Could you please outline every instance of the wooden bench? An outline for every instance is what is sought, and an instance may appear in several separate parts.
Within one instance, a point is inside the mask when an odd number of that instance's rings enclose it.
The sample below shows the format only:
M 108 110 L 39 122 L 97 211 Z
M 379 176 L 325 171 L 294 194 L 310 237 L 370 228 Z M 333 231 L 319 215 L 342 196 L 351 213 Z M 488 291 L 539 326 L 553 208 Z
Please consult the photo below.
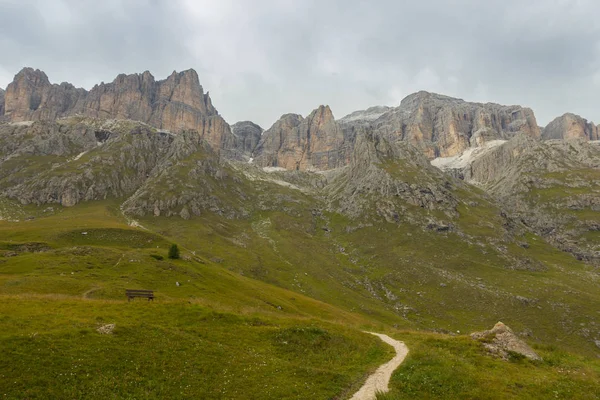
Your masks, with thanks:
M 154 295 L 152 290 L 138 290 L 126 289 L 126 295 L 128 298 L 128 302 L 137 297 L 143 298 L 147 298 L 149 300 L 147 301 L 154 300 Z

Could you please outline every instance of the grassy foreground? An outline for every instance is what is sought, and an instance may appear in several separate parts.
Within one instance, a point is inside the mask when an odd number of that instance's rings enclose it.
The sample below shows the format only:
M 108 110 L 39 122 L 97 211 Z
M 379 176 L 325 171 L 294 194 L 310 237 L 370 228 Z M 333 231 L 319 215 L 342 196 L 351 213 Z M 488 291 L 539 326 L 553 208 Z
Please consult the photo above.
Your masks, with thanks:
M 464 336 L 440 335 L 405 329 L 426 328 L 455 333 L 493 326 L 498 316 L 514 328 L 533 327 L 532 342 L 552 343 L 558 331 L 563 345 L 593 356 L 590 339 L 580 340 L 571 333 L 593 327 L 598 285 L 587 268 L 530 237 L 528 249 L 515 248 L 547 263 L 546 271 L 510 271 L 498 267 L 502 262 L 494 253 L 463 246 L 452 235 L 441 239 L 408 227 L 383 226 L 351 230 L 344 219 L 334 215 L 327 221 L 269 213 L 247 221 L 232 221 L 205 216 L 185 223 L 177 219 L 141 219 L 147 230 L 130 227 L 112 202 L 95 202 L 67 209 L 24 207 L 0 226 L 0 399 L 109 398 L 142 399 L 163 398 L 242 399 L 347 399 L 376 367 L 391 358 L 391 349 L 361 329 L 386 332 L 407 343 L 411 353 L 391 379 L 392 392 L 380 399 L 436 398 L 440 399 L 571 398 L 594 399 L 600 392 L 600 361 L 541 344 L 535 348 L 545 360 L 538 364 L 518 359 L 507 363 L 488 356 L 479 344 Z M 155 289 L 157 301 L 125 301 L 124 289 Z M 165 257 L 173 240 L 182 246 L 182 259 L 172 260 Z M 113 335 L 99 334 L 97 327 L 115 323 Z M 533 301 L 517 300 L 516 293 L 527 294 Z M 328 221 L 328 232 L 320 227 Z
M 165 257 L 171 241 L 158 234 L 128 227 L 109 205 L 92 204 L 58 211 L 50 216 L 37 215 L 35 220 L 0 223 L 0 398 L 12 399 L 115 398 L 133 399 L 192 398 L 213 399 L 224 398 L 269 399 L 344 398 L 360 385 L 366 375 L 391 356 L 391 350 L 375 338 L 361 332 L 360 328 L 373 325 L 368 319 L 307 297 L 232 272 L 211 261 L 184 251 L 183 259 L 171 260 Z M 153 302 L 142 300 L 127 302 L 124 295 L 125 288 L 154 289 L 158 298 Z M 101 334 L 96 329 L 107 324 L 117 325 L 112 334 Z M 39 210 L 27 209 L 28 214 Z
M 75 299 L 55 297 L 3 297 L 0 306 L 2 361 L 0 365 L 0 385 L 3 398 L 11 399 L 88 398 L 119 398 L 123 399 L 168 398 L 322 399 L 343 396 L 358 385 L 366 372 L 390 357 L 389 350 L 374 338 L 355 330 L 319 321 L 289 318 L 246 316 L 217 312 L 196 304 L 185 302 L 131 302 Z M 113 334 L 99 334 L 95 328 L 110 323 L 117 324 Z

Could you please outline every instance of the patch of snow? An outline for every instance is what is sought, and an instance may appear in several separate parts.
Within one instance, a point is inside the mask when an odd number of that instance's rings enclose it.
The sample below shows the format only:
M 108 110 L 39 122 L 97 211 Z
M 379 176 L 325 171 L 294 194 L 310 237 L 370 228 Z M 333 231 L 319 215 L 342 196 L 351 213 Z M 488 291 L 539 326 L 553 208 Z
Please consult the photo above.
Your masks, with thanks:
M 487 153 L 493 149 L 507 142 L 505 140 L 494 140 L 485 143 L 482 147 L 472 147 L 466 150 L 460 155 L 449 157 L 440 157 L 431 161 L 431 165 L 443 170 L 450 169 L 462 169 L 469 165 L 476 159 Z
M 17 126 L 29 126 L 33 125 L 34 121 L 21 121 L 19 122 L 11 122 L 10 125 Z
M 250 157 L 248 161 L 249 164 L 252 164 L 254 159 L 255 158 Z
M 265 167 L 264 166 L 263 171 L 268 173 L 277 172 L 286 171 L 286 169 L 281 167 Z
M 381 106 L 373 107 L 369 109 L 361 111 L 357 111 L 350 114 L 340 119 L 339 122 L 346 123 L 356 121 L 373 121 L 377 119 L 389 111 L 390 111 L 390 107 Z
M 345 118 L 341 121 L 346 122 L 350 122 L 359 120 L 372 121 L 377 119 L 382 116 L 384 112 L 380 113 L 359 114 Z
M 139 222 L 133 219 L 129 219 L 128 222 L 128 226 L 138 228 L 146 230 L 146 228 L 142 226 Z
M 79 154 L 74 158 L 71 160 L 69 161 L 76 161 L 80 159 L 81 157 L 87 153 L 87 151 L 85 151 Z
M 302 189 L 288 182 L 283 181 L 279 180 L 272 180 L 269 182 L 272 182 L 281 186 L 297 190 L 302 191 Z

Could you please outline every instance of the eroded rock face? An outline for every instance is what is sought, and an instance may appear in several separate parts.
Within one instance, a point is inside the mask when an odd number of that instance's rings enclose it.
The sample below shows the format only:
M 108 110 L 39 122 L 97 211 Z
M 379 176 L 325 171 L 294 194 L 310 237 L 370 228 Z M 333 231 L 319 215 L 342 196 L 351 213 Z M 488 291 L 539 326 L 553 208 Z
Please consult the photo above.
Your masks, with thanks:
M 12 122 L 46 120 L 51 120 L 74 115 L 106 119 L 129 119 L 147 123 L 157 128 L 177 132 L 184 130 L 195 130 L 216 150 L 233 150 L 237 145 L 229 126 L 213 107 L 209 94 L 204 92 L 195 70 L 190 70 L 171 74 L 166 80 L 158 81 L 147 71 L 141 74 L 119 75 L 113 82 L 94 86 L 89 92 L 67 83 L 58 85 L 50 83 L 45 73 L 39 70 L 25 68 L 15 76 L 14 81 L 8 86 L 5 96 L 5 119 Z
M 571 113 L 567 113 L 562 116 L 557 118 L 550 123 L 547 127 L 542 130 L 542 139 L 576 139 L 581 138 L 589 140 L 600 140 L 599 132 L 599 128 L 592 123 L 577 115 Z
M 280 167 L 290 170 L 325 170 L 332 169 L 347 165 L 352 151 L 352 143 L 344 137 L 343 131 L 335 120 L 330 108 L 326 106 L 321 106 L 305 118 L 296 114 L 287 114 L 281 117 L 271 128 L 264 132 L 260 142 L 255 150 L 255 161 L 258 165 L 266 167 Z
M 411 207 L 443 213 L 449 220 L 458 216 L 456 209 L 458 202 L 453 192 L 455 188 L 452 180 L 430 165 L 426 157 L 417 149 L 408 143 L 400 141 L 391 142 L 384 138 L 371 135 L 358 135 L 351 160 L 348 167 L 337 177 L 330 187 L 330 203 L 333 211 L 345 214 L 354 219 L 371 220 L 377 216 L 391 223 L 403 223 L 408 222 L 423 226 L 431 222 L 440 227 L 447 224 L 427 220 L 410 212 Z
M 482 188 L 499 201 L 516 217 L 536 233 L 558 248 L 572 254 L 579 259 L 595 265 L 600 265 L 600 252 L 595 240 L 586 239 L 600 229 L 597 222 L 597 216 L 600 209 L 600 194 L 597 190 L 600 186 L 600 145 L 585 138 L 566 140 L 538 140 L 522 134 L 496 147 L 488 149 L 474 157 L 466 165 L 456 169 L 446 171 Z
M 23 204 L 45 204 L 54 203 L 72 207 L 82 201 L 102 200 L 111 197 L 123 197 L 131 195 L 144 183 L 172 145 L 174 135 L 156 131 L 147 125 L 130 121 L 102 122 L 60 120 L 60 122 L 41 121 L 29 126 L 4 124 L 0 128 L 0 148 L 4 157 L 0 160 L 0 195 L 18 200 Z
M 243 200 L 247 199 L 241 180 L 235 177 L 227 166 L 219 162 L 219 158 L 213 150 L 192 131 L 185 131 L 175 137 L 165 155 L 145 181 L 136 192 L 123 203 L 122 210 L 127 214 L 137 216 L 151 215 L 158 216 L 178 216 L 186 220 L 206 212 L 211 212 L 227 218 L 237 218 L 248 215 Z
M 485 348 L 491 353 L 505 360 L 509 359 L 512 353 L 520 354 L 521 355 L 532 360 L 541 360 L 541 357 L 535 353 L 531 347 L 527 345 L 524 341 L 517 337 L 511 329 L 502 322 L 499 322 L 490 330 L 472 333 L 471 336 L 473 339 L 482 341 Z
M 4 114 L 4 104 L 5 92 L 4 90 L 0 88 L 0 116 L 1 118 Z
M 263 130 L 260 126 L 250 121 L 241 121 L 231 126 L 233 134 L 237 137 L 238 143 L 238 149 L 243 153 L 249 156 L 252 156 L 254 150 L 260 141 Z
M 540 137 L 540 131 L 532 109 L 516 106 L 504 106 L 490 103 L 484 104 L 467 102 L 463 100 L 426 92 L 419 92 L 405 98 L 398 107 L 387 111 L 370 122 L 371 127 L 375 133 L 394 140 L 400 139 L 408 142 L 420 149 L 431 159 L 438 157 L 449 157 L 461 154 L 466 148 L 479 146 L 491 140 L 510 139 L 518 133 L 523 133 L 533 137 Z M 349 120 L 345 125 L 353 125 L 352 120 L 354 113 L 342 119 L 342 121 Z M 365 120 L 359 118 L 357 122 L 364 124 Z
M 85 89 L 77 89 L 73 85 L 66 83 L 52 85 L 43 71 L 28 68 L 24 68 L 15 76 L 13 81 L 8 85 L 5 95 L 5 118 L 12 122 L 17 122 L 35 120 L 52 120 L 67 115 L 82 106 L 86 93 Z

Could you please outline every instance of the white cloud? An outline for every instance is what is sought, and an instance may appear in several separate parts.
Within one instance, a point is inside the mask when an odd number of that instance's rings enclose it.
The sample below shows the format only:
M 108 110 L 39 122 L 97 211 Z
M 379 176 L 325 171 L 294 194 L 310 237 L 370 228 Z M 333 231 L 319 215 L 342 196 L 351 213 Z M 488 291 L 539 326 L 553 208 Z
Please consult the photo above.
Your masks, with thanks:
M 592 79 L 594 84 L 600 86 L 600 70 L 599 70 L 593 75 L 593 79 Z

